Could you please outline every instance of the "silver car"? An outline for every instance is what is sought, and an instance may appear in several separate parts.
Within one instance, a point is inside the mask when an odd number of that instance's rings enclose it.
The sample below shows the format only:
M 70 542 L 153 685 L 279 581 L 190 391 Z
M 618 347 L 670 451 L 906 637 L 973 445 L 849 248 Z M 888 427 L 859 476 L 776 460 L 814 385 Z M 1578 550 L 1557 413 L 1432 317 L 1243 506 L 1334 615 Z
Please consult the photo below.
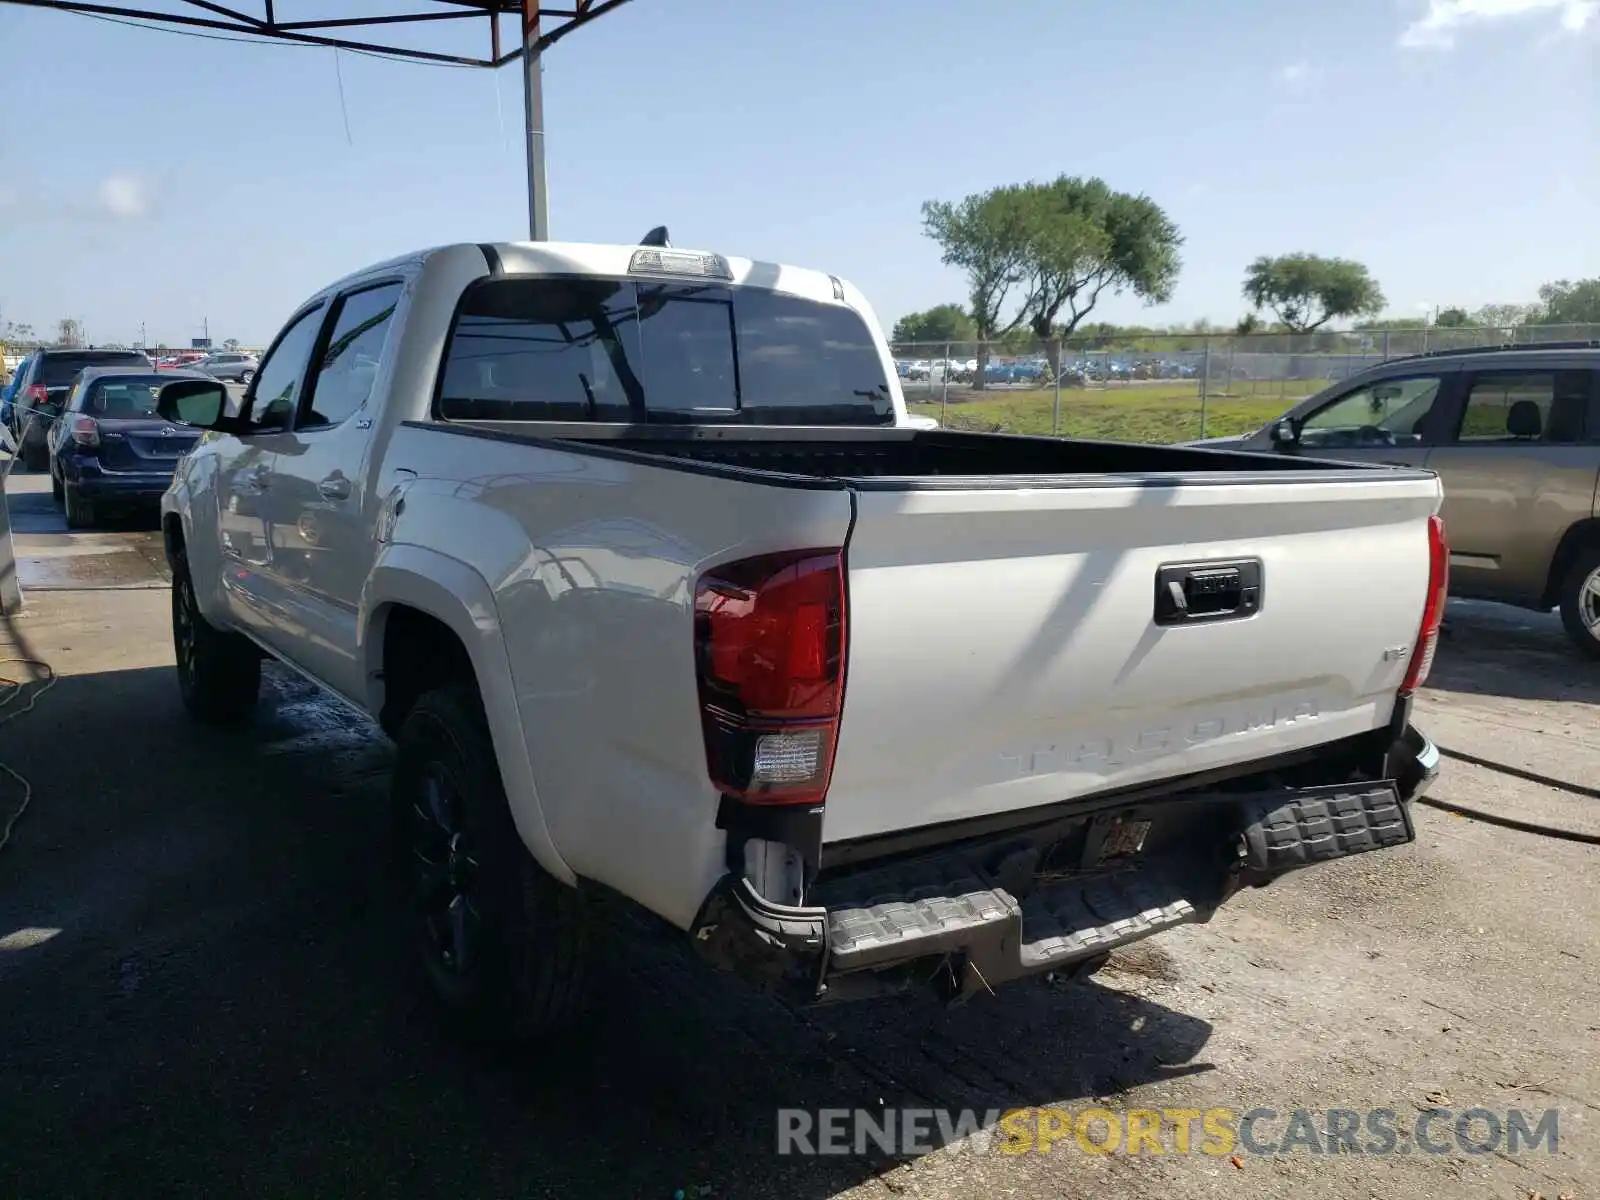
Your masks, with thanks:
M 1450 546 L 1450 594 L 1544 611 L 1557 607 L 1574 645 L 1600 660 L 1600 345 L 1586 343 L 1525 349 L 1501 348 L 1440 353 L 1393 360 L 1363 371 L 1312 396 L 1252 435 L 1204 440 L 1196 445 L 1420 467 L 1439 473 L 1444 487 L 1443 515 Z
M 254 356 L 240 352 L 217 352 L 185 365 L 186 370 L 199 371 L 214 378 L 249 383 L 260 365 Z

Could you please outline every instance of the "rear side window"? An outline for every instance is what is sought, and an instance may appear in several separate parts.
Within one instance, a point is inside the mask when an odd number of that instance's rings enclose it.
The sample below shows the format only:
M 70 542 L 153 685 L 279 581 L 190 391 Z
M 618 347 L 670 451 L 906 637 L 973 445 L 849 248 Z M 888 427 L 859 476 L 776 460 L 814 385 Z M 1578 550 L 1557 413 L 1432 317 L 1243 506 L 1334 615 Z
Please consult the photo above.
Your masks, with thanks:
M 364 405 L 372 389 L 403 285 L 397 282 L 347 294 L 339 302 L 334 325 L 318 366 L 307 409 L 301 413 L 296 428 L 312 428 L 338 425 Z
M 826 304 L 758 289 L 695 283 L 649 283 L 610 279 L 541 277 L 486 280 L 466 295 L 457 318 L 440 378 L 438 413 L 443 419 L 893 424 L 892 400 L 875 341 L 859 315 L 842 304 Z
M 148 367 L 152 365 L 144 355 L 134 352 L 79 353 L 47 354 L 40 362 L 37 382 L 41 383 L 48 388 L 60 387 L 70 383 L 86 367 L 141 366 Z
M 1458 440 L 1464 443 L 1503 442 L 1577 443 L 1584 440 L 1591 373 L 1587 371 L 1557 371 L 1553 372 L 1511 372 L 1474 375 L 1469 382 Z

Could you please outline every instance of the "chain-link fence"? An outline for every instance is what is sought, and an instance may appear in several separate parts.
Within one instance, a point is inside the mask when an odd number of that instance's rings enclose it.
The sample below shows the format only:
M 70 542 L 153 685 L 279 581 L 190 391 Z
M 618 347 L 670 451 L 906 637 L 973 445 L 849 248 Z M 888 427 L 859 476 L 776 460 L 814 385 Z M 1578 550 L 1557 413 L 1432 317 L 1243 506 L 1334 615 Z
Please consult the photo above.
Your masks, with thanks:
M 932 416 L 947 428 L 1163 443 L 1246 433 L 1263 427 L 1297 401 L 1370 366 L 1398 357 L 1495 345 L 1537 345 L 1566 342 L 1600 342 L 1600 325 L 1406 329 L 1386 331 L 1145 336 L 1136 338 L 1073 338 L 1058 342 L 946 343 L 895 343 L 892 348 L 904 396 L 913 414 Z

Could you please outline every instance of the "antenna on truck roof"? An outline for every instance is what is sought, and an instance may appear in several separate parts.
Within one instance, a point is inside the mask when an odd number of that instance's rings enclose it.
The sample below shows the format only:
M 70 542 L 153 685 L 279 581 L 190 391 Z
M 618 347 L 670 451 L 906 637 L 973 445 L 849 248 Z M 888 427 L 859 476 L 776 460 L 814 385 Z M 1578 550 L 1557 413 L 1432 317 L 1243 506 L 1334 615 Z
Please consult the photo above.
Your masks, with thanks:
M 662 247 L 670 247 L 668 228 L 663 224 L 650 230 L 643 238 L 639 244 L 643 246 Z

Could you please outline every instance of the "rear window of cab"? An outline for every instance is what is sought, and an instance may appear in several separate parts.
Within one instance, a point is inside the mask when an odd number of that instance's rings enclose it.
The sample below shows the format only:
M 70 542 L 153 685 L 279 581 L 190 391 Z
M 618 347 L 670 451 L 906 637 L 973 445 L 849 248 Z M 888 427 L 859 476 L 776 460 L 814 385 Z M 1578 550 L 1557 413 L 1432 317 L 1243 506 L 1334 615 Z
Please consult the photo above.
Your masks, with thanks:
M 764 289 L 714 282 L 538 276 L 482 280 L 465 294 L 453 324 L 439 383 L 436 413 L 444 420 L 509 420 L 799 424 L 894 424 L 893 402 L 877 343 L 860 315 L 845 303 L 825 303 Z

